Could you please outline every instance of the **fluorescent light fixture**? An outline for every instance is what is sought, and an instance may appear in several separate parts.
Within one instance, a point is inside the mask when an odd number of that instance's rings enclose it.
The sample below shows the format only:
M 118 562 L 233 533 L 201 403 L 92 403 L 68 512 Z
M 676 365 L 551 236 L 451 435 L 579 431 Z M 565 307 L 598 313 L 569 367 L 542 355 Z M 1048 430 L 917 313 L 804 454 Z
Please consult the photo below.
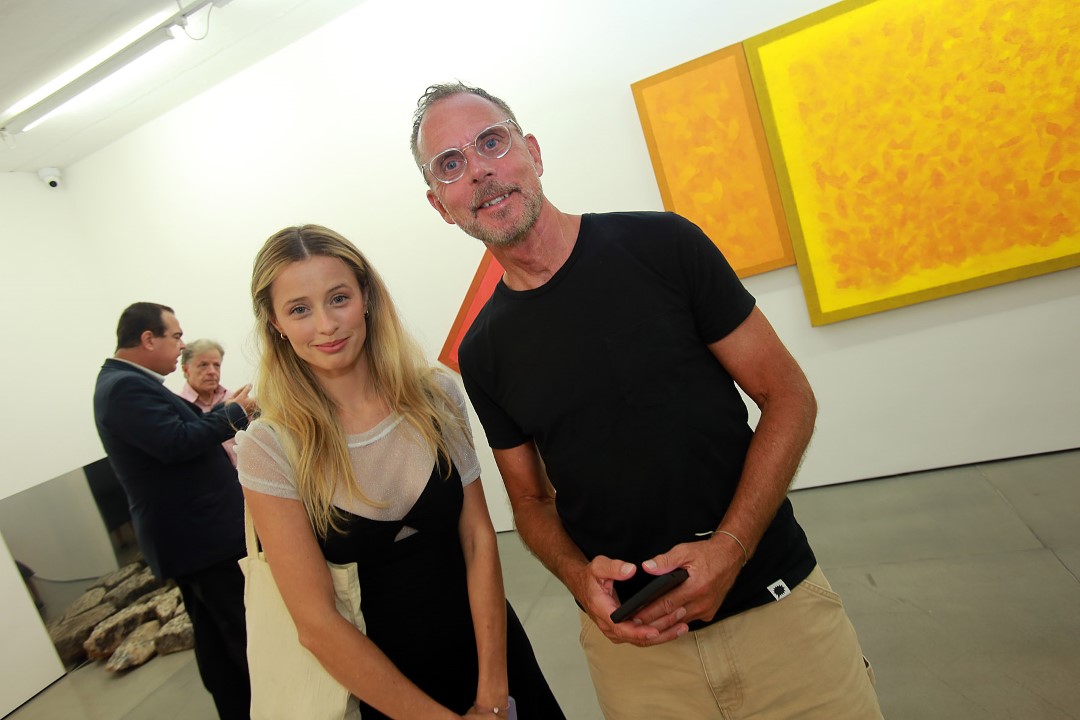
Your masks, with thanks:
M 156 16 L 68 72 L 26 97 L 7 110 L 0 121 L 0 132 L 11 134 L 28 131 L 47 119 L 64 105 L 96 84 L 174 37 L 175 28 L 186 26 L 188 18 L 201 9 L 212 4 L 219 6 L 223 4 L 220 0 L 198 0 L 163 20 Z M 117 45 L 122 45 L 121 49 L 113 51 Z M 133 34 L 138 34 L 134 40 L 130 39 Z

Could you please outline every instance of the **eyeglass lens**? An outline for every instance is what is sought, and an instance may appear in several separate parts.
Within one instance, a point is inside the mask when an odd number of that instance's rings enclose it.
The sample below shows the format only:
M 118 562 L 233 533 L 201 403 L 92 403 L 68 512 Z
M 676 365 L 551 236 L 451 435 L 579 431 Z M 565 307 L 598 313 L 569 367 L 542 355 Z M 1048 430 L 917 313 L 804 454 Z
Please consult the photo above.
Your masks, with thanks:
M 503 157 L 510 149 L 512 140 L 510 132 L 506 126 L 501 124 L 489 127 L 480 132 L 471 145 L 479 156 L 491 159 L 497 159 Z M 462 149 L 449 149 L 435 157 L 430 163 L 429 168 L 435 178 L 443 182 L 451 182 L 458 179 L 464 174 L 467 161 Z

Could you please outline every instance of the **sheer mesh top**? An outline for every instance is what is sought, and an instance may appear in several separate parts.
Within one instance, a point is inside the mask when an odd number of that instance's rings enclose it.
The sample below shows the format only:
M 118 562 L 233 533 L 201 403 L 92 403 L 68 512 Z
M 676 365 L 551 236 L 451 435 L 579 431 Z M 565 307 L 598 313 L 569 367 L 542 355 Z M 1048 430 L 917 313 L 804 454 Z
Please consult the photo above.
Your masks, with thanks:
M 356 480 L 364 494 L 385 506 L 379 507 L 360 502 L 340 486 L 335 493 L 334 505 L 355 515 L 375 520 L 399 520 L 407 514 L 426 486 L 435 463 L 435 454 L 425 446 L 419 433 L 400 414 L 392 413 L 368 432 L 346 436 Z M 267 423 L 255 419 L 246 430 L 237 433 L 238 474 L 241 484 L 250 490 L 279 497 L 299 500 L 292 468 L 274 429 Z M 452 428 L 445 430 L 451 458 L 461 477 L 462 485 L 468 485 L 480 476 L 480 468 L 468 424 L 464 396 L 455 382 L 443 373 L 437 373 L 439 383 L 456 403 L 453 414 L 463 421 L 465 432 Z

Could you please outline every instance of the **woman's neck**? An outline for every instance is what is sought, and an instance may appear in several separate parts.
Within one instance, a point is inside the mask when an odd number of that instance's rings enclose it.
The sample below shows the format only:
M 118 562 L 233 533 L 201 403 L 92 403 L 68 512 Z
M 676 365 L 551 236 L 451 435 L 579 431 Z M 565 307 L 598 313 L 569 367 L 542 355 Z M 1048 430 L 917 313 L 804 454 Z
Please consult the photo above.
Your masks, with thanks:
M 337 408 L 339 418 L 346 434 L 357 434 L 365 432 L 376 426 L 390 414 L 389 405 L 378 391 L 369 372 L 364 368 L 364 372 L 354 372 L 336 377 L 319 379 L 320 384 Z

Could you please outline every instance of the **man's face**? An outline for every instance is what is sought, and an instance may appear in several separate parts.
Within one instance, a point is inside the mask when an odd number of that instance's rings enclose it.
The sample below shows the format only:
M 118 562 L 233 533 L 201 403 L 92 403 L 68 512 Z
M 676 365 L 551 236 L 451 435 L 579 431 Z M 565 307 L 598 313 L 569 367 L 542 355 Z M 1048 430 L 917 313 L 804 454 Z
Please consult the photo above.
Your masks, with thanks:
M 182 340 L 183 332 L 174 314 L 163 310 L 162 315 L 165 330 L 163 337 L 151 336 L 149 340 L 153 365 L 148 367 L 161 375 L 167 375 L 176 369 L 178 359 L 185 346 Z
M 512 147 L 502 158 L 493 159 L 479 156 L 472 147 L 465 149 L 467 163 L 464 176 L 449 185 L 439 182 L 425 173 L 429 185 L 428 200 L 448 223 L 459 225 L 466 233 L 492 246 L 513 246 L 522 240 L 538 219 L 544 201 L 540 179 L 543 168 L 538 145 L 532 135 L 522 136 L 512 128 Z M 464 148 L 475 141 L 479 132 L 507 119 L 505 112 L 485 99 L 471 94 L 458 94 L 437 102 L 427 111 L 418 135 L 418 147 L 423 163 L 448 148 Z
M 216 350 L 212 349 L 190 357 L 183 367 L 183 371 L 188 384 L 197 392 L 201 394 L 213 394 L 219 386 L 222 360 L 222 355 Z

